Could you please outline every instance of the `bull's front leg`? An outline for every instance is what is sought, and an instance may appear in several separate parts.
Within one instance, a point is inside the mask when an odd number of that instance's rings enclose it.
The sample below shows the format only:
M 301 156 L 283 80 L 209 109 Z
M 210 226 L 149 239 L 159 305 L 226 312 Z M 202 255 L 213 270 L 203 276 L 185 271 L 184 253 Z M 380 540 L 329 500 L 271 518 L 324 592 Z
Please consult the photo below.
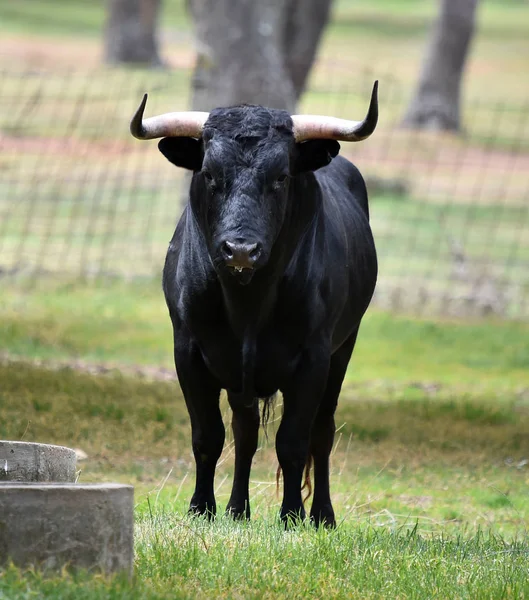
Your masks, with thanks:
M 229 393 L 228 398 L 233 411 L 232 423 L 235 447 L 235 468 L 232 492 L 227 507 L 227 513 L 237 519 L 244 517 L 250 519 L 249 482 L 252 461 L 256 451 L 258 442 L 259 418 L 259 406 L 256 398 L 251 406 L 241 405 L 240 400 L 236 399 Z
M 323 344 L 305 351 L 301 361 L 293 376 L 287 385 L 283 387 L 284 409 L 281 423 L 276 438 L 276 451 L 283 475 L 284 487 L 283 500 L 280 513 L 281 519 L 286 523 L 291 519 L 296 520 L 305 518 L 305 511 L 303 505 L 301 491 L 303 473 L 309 453 L 310 438 L 312 425 L 325 389 L 328 374 L 330 359 L 330 350 Z
M 182 335 L 175 331 L 175 362 L 179 380 L 190 417 L 192 430 L 192 444 L 196 465 L 196 483 L 195 490 L 190 503 L 189 512 L 197 514 L 205 514 L 210 518 L 216 514 L 216 504 L 214 494 L 214 478 L 216 466 L 224 445 L 225 431 L 219 406 L 220 385 L 206 367 L 201 353 L 197 345 L 186 336 Z

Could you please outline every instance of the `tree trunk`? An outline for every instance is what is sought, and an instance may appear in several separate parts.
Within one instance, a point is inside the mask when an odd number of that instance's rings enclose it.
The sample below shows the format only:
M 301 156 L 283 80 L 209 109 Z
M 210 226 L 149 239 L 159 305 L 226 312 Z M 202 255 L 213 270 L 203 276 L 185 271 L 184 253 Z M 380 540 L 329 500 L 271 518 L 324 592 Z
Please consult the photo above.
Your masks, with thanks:
M 281 0 L 192 0 L 191 5 L 198 45 L 194 76 L 192 106 L 198 110 L 209 110 L 217 106 L 225 106 L 242 103 L 250 103 L 267 105 L 275 108 L 292 109 L 295 102 L 295 95 L 292 83 L 287 75 L 278 40 L 278 30 L 283 16 L 285 2 Z
M 332 0 L 290 0 L 288 7 L 288 13 L 283 30 L 283 54 L 287 70 L 294 86 L 295 96 L 298 101 L 305 88 L 306 82 L 316 55 L 322 33 L 329 19 Z
M 197 52 L 192 85 L 192 107 L 196 110 L 209 111 L 214 108 L 244 103 L 259 104 L 273 108 L 286 109 L 292 113 L 303 90 L 315 56 L 321 35 L 329 16 L 329 10 L 332 0 L 186 0 L 194 21 Z M 191 175 L 184 178 L 182 205 L 187 201 Z
M 104 49 L 105 62 L 109 64 L 140 64 L 158 67 L 164 65 L 159 55 L 156 31 L 159 12 L 162 0 L 108 0 L 108 14 L 105 32 Z
M 416 91 L 403 120 L 403 126 L 426 129 L 459 131 L 461 127 L 460 108 L 461 82 L 465 64 L 474 30 L 476 11 L 478 0 L 440 0 L 440 11 L 434 26 Z
M 260 104 L 293 111 L 304 86 L 315 56 L 320 37 L 329 15 L 330 0 L 190 0 L 189 4 L 195 25 L 197 44 L 197 60 L 194 73 L 192 106 L 198 110 L 210 110 L 214 107 L 246 103 Z

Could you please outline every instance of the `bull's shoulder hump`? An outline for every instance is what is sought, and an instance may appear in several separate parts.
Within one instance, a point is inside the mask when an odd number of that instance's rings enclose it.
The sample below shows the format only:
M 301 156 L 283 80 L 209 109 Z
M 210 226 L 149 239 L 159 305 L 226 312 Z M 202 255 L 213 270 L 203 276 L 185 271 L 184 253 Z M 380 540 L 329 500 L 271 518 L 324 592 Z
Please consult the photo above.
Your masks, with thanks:
M 316 171 L 317 178 L 320 180 L 325 180 L 330 179 L 348 184 L 363 183 L 363 178 L 356 165 L 346 158 L 340 155 L 338 155 L 326 166 Z
M 367 191 L 364 179 L 358 168 L 351 161 L 339 155 L 328 165 L 316 172 L 316 176 L 322 187 L 324 193 L 334 194 L 349 193 L 356 203 L 360 206 L 367 216 L 369 215 Z

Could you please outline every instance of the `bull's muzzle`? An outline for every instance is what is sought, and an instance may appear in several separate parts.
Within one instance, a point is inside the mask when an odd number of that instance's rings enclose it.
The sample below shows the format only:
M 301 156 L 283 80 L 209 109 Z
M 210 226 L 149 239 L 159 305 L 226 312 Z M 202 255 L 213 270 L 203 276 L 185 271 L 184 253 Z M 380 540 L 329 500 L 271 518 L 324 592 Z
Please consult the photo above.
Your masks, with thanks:
M 221 243 L 220 252 L 225 265 L 233 269 L 237 272 L 242 272 L 243 269 L 253 269 L 262 254 L 262 246 L 258 243 L 250 243 L 242 241 L 234 241 L 226 240 Z

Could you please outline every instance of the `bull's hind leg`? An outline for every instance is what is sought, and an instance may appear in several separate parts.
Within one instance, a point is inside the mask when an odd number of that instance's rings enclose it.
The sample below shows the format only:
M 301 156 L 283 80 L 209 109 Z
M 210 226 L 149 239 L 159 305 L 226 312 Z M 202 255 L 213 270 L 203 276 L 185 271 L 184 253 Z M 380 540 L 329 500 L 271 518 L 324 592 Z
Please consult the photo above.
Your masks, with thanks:
M 221 454 L 225 437 L 225 432 L 219 406 L 220 386 L 206 367 L 198 347 L 187 339 L 181 339 L 177 340 L 175 335 L 175 362 L 179 380 L 185 399 L 191 422 L 192 434 L 192 444 L 196 465 L 196 483 L 195 490 L 190 503 L 189 512 L 197 514 L 204 514 L 211 518 L 216 512 L 216 504 L 214 494 L 214 477 L 217 462 Z
M 283 475 L 284 491 L 280 514 L 281 518 L 287 525 L 290 520 L 297 521 L 305 519 L 305 511 L 302 500 L 301 487 L 303 472 L 309 455 L 311 430 L 314 419 L 325 388 L 329 366 L 329 354 L 327 348 L 323 345 L 313 347 L 306 351 L 298 368 L 282 390 L 283 394 L 283 414 L 276 438 L 276 449 L 279 462 Z
M 257 399 L 251 406 L 241 405 L 232 395 L 228 394 L 228 398 L 233 412 L 232 420 L 235 448 L 235 461 L 234 480 L 231 495 L 226 510 L 230 514 L 235 518 L 250 517 L 249 490 L 249 480 L 252 461 L 256 451 L 258 442 L 259 418 L 259 408 Z
M 357 337 L 358 328 L 333 355 L 331 361 L 326 389 L 312 428 L 310 448 L 314 466 L 314 496 L 310 516 L 316 526 L 323 525 L 334 527 L 336 523 L 330 495 L 329 468 L 329 457 L 334 442 L 335 428 L 334 416 L 342 384 Z

